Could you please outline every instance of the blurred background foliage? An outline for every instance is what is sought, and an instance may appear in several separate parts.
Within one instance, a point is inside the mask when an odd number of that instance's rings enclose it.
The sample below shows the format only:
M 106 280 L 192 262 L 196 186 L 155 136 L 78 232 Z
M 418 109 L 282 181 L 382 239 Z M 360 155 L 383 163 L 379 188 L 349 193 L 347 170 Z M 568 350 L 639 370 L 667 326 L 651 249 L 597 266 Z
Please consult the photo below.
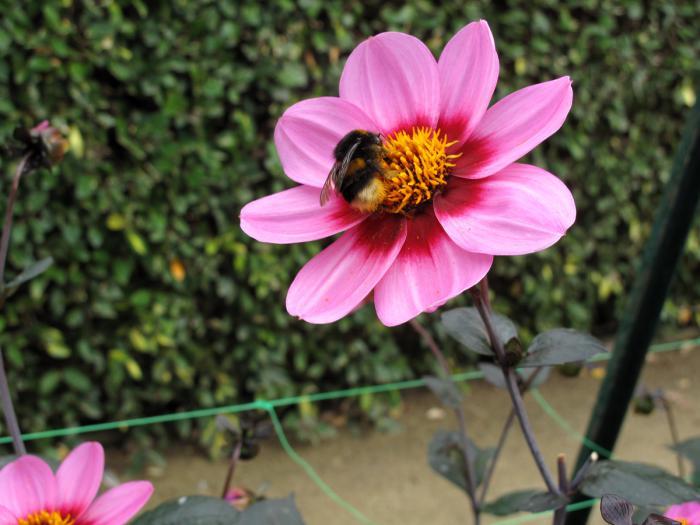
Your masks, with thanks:
M 436 55 L 454 32 L 473 19 L 488 19 L 502 60 L 497 98 L 526 85 L 567 74 L 574 78 L 575 103 L 564 129 L 529 156 L 531 161 L 559 175 L 575 193 L 579 220 L 563 241 L 539 255 L 497 259 L 491 277 L 498 308 L 517 319 L 526 334 L 561 324 L 610 335 L 622 305 L 670 167 L 685 115 L 695 99 L 700 60 L 699 3 L 596 0 L 484 0 L 408 1 L 279 0 L 275 2 L 53 0 L 6 5 L 0 20 L 0 144 L 18 124 L 31 125 L 47 117 L 69 134 L 72 151 L 59 168 L 34 174 L 22 182 L 7 278 L 36 260 L 52 255 L 56 265 L 9 300 L 0 319 L 0 344 L 5 349 L 25 431 L 188 409 L 409 378 L 428 369 L 426 354 L 409 328 L 385 329 L 369 307 L 331 326 L 309 326 L 286 315 L 285 292 L 295 273 L 320 245 L 273 246 L 254 242 L 238 229 L 238 212 L 247 201 L 293 185 L 282 173 L 272 142 L 273 124 L 287 106 L 309 96 L 334 95 L 346 55 L 366 36 L 386 30 L 407 31 L 426 41 Z M 672 325 L 698 324 L 700 237 L 694 229 L 664 316 Z M 1 160 L 3 196 L 10 182 L 11 163 Z M 362 408 L 371 416 L 373 404 L 363 399 Z M 179 433 L 189 435 L 189 423 L 181 423 Z M 421 322 L 435 324 L 434 316 L 424 316 Z

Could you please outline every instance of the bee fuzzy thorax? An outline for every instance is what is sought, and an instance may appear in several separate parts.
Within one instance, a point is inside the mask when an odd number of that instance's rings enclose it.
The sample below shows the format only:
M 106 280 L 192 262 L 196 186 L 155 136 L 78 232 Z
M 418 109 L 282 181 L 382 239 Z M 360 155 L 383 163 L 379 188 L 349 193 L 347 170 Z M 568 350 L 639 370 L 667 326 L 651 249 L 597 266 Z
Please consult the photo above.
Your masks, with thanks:
M 374 212 L 381 206 L 386 196 L 386 189 L 384 181 L 379 178 L 373 178 L 368 182 L 366 186 L 362 188 L 350 203 L 355 208 L 364 212 Z

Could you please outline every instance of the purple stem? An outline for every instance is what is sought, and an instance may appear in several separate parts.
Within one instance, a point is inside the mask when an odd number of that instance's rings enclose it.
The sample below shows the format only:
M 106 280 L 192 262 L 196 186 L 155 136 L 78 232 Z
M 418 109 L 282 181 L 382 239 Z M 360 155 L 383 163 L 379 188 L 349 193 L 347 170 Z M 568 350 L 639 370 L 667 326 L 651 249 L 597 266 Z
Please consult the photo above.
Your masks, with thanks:
M 27 165 L 30 155 L 26 155 L 19 163 L 15 173 L 8 198 L 0 243 L 0 289 L 2 297 L 0 297 L 0 305 L 4 304 L 4 290 L 5 286 L 4 277 L 12 225 L 14 207 L 19 187 L 19 183 L 22 176 L 27 170 Z M 14 408 L 4 363 L 2 349 L 0 349 L 0 402 L 8 431 L 11 436 L 16 455 L 26 455 L 26 449 L 21 437 L 21 432 Z
M 496 357 L 501 367 L 514 409 L 526 441 L 536 464 L 549 491 L 554 494 L 560 493 L 557 486 L 547 467 L 531 427 L 513 368 L 506 364 L 506 354 L 500 339 L 496 334 L 491 321 L 490 311 L 486 307 L 479 291 L 472 287 L 471 292 L 477 309 L 484 323 Z

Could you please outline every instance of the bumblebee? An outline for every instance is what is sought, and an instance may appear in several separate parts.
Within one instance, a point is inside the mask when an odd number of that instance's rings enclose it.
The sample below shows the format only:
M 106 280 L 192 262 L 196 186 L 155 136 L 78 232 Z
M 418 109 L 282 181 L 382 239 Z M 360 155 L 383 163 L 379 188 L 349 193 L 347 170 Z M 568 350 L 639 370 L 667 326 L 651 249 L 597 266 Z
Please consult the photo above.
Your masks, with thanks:
M 350 132 L 342 138 L 333 151 L 335 162 L 325 182 L 320 195 L 320 203 L 323 207 L 330 199 L 333 192 L 338 192 L 352 206 L 360 211 L 369 212 L 376 211 L 384 200 L 386 193 L 384 181 L 387 165 L 384 159 L 384 152 L 380 134 L 358 129 Z

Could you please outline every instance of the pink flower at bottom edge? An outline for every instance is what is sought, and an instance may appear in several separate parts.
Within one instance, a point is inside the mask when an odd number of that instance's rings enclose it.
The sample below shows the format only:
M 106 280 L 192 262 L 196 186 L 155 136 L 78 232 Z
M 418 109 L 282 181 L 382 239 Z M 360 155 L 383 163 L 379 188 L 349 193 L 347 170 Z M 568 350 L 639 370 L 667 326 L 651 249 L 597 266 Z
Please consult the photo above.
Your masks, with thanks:
M 667 517 L 680 522 L 684 525 L 700 525 L 700 502 L 687 502 L 680 504 L 674 505 L 668 508 L 664 514 Z
M 102 481 L 104 466 L 104 452 L 100 443 L 90 442 L 76 447 L 64 460 L 55 474 L 41 458 L 29 455 L 20 457 L 0 470 L 0 525 L 124 525 L 146 504 L 153 492 L 152 484 L 145 481 L 129 482 L 113 488 L 95 499 Z
M 421 41 L 404 33 L 384 32 L 361 43 L 349 56 L 340 79 L 340 96 L 308 99 L 288 107 L 275 128 L 275 142 L 284 171 L 298 186 L 251 202 L 241 210 L 241 227 L 248 235 L 262 242 L 291 243 L 311 241 L 346 232 L 302 267 L 289 288 L 286 304 L 289 313 L 311 323 L 332 323 L 353 311 L 372 292 L 379 321 L 389 326 L 400 324 L 451 299 L 477 283 L 488 273 L 495 255 L 520 255 L 542 250 L 557 242 L 575 221 L 576 209 L 571 193 L 557 177 L 535 166 L 514 163 L 561 127 L 572 105 L 571 79 L 566 77 L 522 88 L 489 107 L 498 77 L 499 63 L 492 34 L 485 20 L 464 26 L 446 45 L 438 61 Z M 364 130 L 381 141 L 382 155 L 368 166 L 377 183 L 368 197 L 352 188 L 336 188 L 327 203 L 320 205 L 321 191 L 337 159 L 336 146 L 354 130 Z M 352 173 L 362 173 L 368 165 L 362 157 Z

